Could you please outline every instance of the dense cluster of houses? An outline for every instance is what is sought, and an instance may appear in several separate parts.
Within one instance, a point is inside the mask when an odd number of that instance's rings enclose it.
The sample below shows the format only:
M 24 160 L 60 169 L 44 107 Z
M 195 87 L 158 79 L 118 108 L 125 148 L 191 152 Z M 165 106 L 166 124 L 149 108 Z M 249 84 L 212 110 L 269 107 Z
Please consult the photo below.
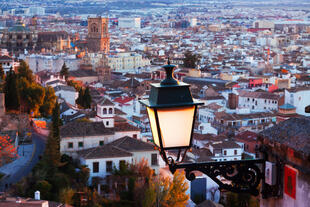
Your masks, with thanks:
M 287 11 L 287 15 L 269 14 L 267 19 L 256 19 L 257 11 L 249 9 L 246 17 L 237 10 L 230 10 L 230 14 L 213 12 L 214 19 L 206 17 L 202 13 L 196 14 L 199 18 L 171 12 L 153 18 L 146 17 L 141 28 L 120 28 L 110 24 L 110 42 L 109 55 L 101 51 L 93 52 L 86 49 L 88 30 L 71 19 L 75 23 L 61 24 L 61 20 L 51 19 L 45 23 L 29 29 L 19 23 L 23 31 L 42 30 L 38 35 L 41 52 L 20 52 L 18 57 L 25 60 L 36 75 L 36 81 L 45 86 L 52 86 L 60 104 L 60 116 L 64 124 L 60 130 L 61 140 L 60 152 L 71 156 L 90 168 L 90 184 L 95 177 L 102 185 L 112 171 L 123 163 L 137 163 L 144 159 L 156 173 L 167 171 L 166 167 L 154 146 L 146 109 L 138 103 L 140 99 L 148 98 L 151 83 L 159 83 L 165 76 L 165 72 L 161 67 L 170 58 L 172 64 L 176 65 L 174 77 L 180 81 L 190 84 L 192 96 L 205 104 L 198 108 L 193 137 L 193 149 L 187 153 L 186 162 L 225 161 L 259 158 L 258 147 L 260 134 L 291 118 L 302 119 L 308 115 L 304 109 L 309 106 L 310 88 L 310 22 L 303 12 Z M 76 103 L 78 92 L 74 87 L 68 85 L 64 77 L 58 74 L 64 62 L 69 68 L 69 79 L 89 88 L 92 101 L 90 109 L 81 109 Z M 0 51 L 0 60 L 5 72 L 18 66 L 18 58 L 4 49 Z M 194 68 L 183 67 L 186 50 L 201 57 Z M 53 30 L 60 29 L 67 31 L 60 33 L 49 33 L 43 30 L 46 26 Z M 189 24 L 180 24 L 182 18 L 189 19 Z M 16 24 L 11 32 L 18 32 Z M 288 19 L 301 16 L 305 19 Z M 4 34 L 9 37 L 11 29 Z M 211 182 L 208 188 L 217 185 Z M 78 32 L 69 35 L 70 31 Z

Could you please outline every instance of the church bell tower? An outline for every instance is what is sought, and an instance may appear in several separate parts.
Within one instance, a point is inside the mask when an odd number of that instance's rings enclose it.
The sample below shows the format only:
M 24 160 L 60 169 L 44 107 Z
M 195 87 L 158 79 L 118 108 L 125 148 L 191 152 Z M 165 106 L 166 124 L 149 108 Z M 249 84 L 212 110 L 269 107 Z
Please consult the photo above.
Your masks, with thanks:
M 100 51 L 105 53 L 109 53 L 110 45 L 110 39 L 108 29 L 108 18 L 96 17 L 92 18 L 88 18 L 88 31 L 87 42 L 88 50 L 91 52 L 98 52 Z

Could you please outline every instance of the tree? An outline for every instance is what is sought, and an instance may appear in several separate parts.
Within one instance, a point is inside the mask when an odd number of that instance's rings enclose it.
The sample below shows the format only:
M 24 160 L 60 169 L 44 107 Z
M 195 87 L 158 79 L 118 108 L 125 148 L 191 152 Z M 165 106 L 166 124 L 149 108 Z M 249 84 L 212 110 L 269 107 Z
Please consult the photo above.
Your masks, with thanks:
M 183 66 L 187 68 L 196 68 L 197 65 L 200 61 L 201 56 L 198 54 L 194 54 L 191 52 L 187 50 L 184 55 L 185 56 L 183 60 Z
M 17 76 L 18 78 L 17 82 L 19 95 L 19 99 L 21 103 L 21 109 L 25 112 L 30 113 L 34 113 L 32 114 L 37 115 L 39 114 L 39 110 L 41 106 L 43 103 L 45 95 L 45 91 L 43 87 L 35 82 L 35 78 L 27 63 L 21 60 L 19 68 L 18 66 L 18 72 Z
M 40 191 L 41 200 L 42 199 L 49 200 L 51 196 L 51 190 L 52 186 L 49 182 L 45 180 L 41 180 L 36 183 L 35 189 L 39 191 Z
M 78 96 L 77 100 L 76 98 L 76 103 L 82 107 L 84 106 L 84 91 L 82 87 L 79 91 Z
M 89 87 L 86 87 L 85 91 L 84 92 L 83 101 L 84 99 L 84 106 L 82 107 L 86 108 L 90 108 L 91 106 L 91 97 L 89 89 Z
M 173 176 L 172 182 L 171 182 L 169 187 L 168 194 L 167 202 L 169 207 L 175 207 L 186 206 L 187 202 L 189 198 L 189 195 L 186 194 L 186 190 L 187 191 L 189 186 L 188 185 L 185 181 L 185 179 L 184 172 L 178 171 L 176 171 Z
M 52 127 L 53 137 L 56 139 L 57 143 L 57 148 L 56 148 L 59 154 L 60 154 L 60 132 L 59 128 L 61 124 L 60 115 L 60 107 L 58 103 L 58 101 L 56 101 L 53 111 L 52 116 Z
M 22 60 L 20 63 L 20 66 L 18 68 L 18 77 L 19 79 L 23 77 L 27 79 L 26 80 L 30 83 L 32 83 L 34 81 L 34 77 L 33 74 L 28 65 L 25 61 Z
M 145 207 L 150 207 L 155 205 L 157 201 L 156 198 L 157 200 L 157 194 L 156 190 L 157 186 L 156 184 L 152 182 L 146 190 L 145 193 L 144 198 L 142 202 L 142 206 Z
M 11 68 L 7 76 L 6 76 L 4 88 L 5 98 L 5 105 L 7 110 L 18 110 L 20 106 L 20 102 L 19 93 L 17 86 L 17 78 L 14 71 Z
M 64 63 L 61 69 L 60 74 L 61 76 L 65 76 L 66 81 L 67 80 L 69 76 L 69 68 L 67 67 L 65 63 Z
M 71 80 L 67 80 L 67 85 L 70 86 L 74 87 L 76 91 L 80 91 L 80 90 L 82 87 L 82 83 L 81 83 L 77 81 Z
M 18 83 L 20 98 L 23 108 L 25 112 L 29 113 L 33 112 L 35 116 L 36 115 L 38 114 L 40 106 L 43 104 L 44 99 L 45 95 L 45 91 L 43 87 L 40 85 L 34 82 L 29 82 L 25 77 L 21 77 L 18 82 Z
M 62 201 L 60 202 L 66 204 L 73 205 L 74 203 L 73 197 L 76 192 L 74 189 L 70 188 L 65 188 L 61 190 L 60 193 L 60 199 L 58 200 Z
M 10 137 L 8 136 L 0 136 L 0 166 L 8 160 L 13 158 L 17 156 L 17 151 L 15 147 L 10 141 Z
M 91 106 L 91 96 L 89 91 L 89 87 L 86 87 L 86 89 L 80 88 L 77 100 L 76 99 L 76 103 L 80 106 L 84 108 L 90 108 Z
M 50 168 L 49 172 L 52 176 L 57 170 L 58 165 L 59 167 L 60 161 L 60 134 L 59 130 L 60 120 L 59 113 L 60 113 L 59 109 L 59 105 L 56 101 L 53 111 L 52 116 L 52 124 L 50 132 L 48 137 L 44 156 L 45 162 L 49 164 L 51 166 L 47 167 Z
M 2 80 L 6 79 L 5 78 L 4 70 L 2 64 L 0 64 L 0 79 Z
M 42 116 L 46 117 L 50 117 L 48 116 L 52 115 L 53 107 L 55 105 L 56 101 L 56 96 L 53 88 L 49 86 L 48 86 L 44 88 L 45 92 L 44 100 L 42 105 L 41 105 L 39 110 Z
M 158 206 L 167 207 L 179 207 L 186 206 L 189 197 L 186 193 L 188 185 L 185 181 L 184 173 L 177 171 L 174 175 L 172 180 L 168 177 L 161 176 L 155 176 L 152 169 L 148 166 L 146 160 L 142 160 L 141 162 L 134 164 L 124 164 L 119 170 L 115 169 L 114 170 L 112 175 L 107 182 L 113 184 L 117 183 L 117 186 L 121 186 L 125 183 L 127 183 L 127 190 L 124 191 L 124 187 L 120 187 L 117 189 L 113 189 L 120 197 L 122 202 L 133 203 L 132 206 L 154 207 Z

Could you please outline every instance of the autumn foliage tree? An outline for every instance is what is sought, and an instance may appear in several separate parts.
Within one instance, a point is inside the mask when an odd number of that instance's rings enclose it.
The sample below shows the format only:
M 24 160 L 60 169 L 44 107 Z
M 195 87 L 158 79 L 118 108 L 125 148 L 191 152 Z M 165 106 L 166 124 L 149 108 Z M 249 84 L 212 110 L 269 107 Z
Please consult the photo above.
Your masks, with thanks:
M 15 146 L 11 143 L 10 138 L 9 136 L 0 136 L 0 166 L 9 160 L 13 158 L 17 157 L 17 151 Z
M 18 82 L 19 86 L 19 90 L 20 98 L 22 105 L 23 111 L 29 113 L 33 112 L 34 114 L 38 114 L 40 106 L 43 104 L 44 99 L 45 95 L 45 91 L 43 87 L 38 84 L 34 82 L 29 82 L 27 78 L 25 77 L 21 77 Z
M 41 115 L 45 117 L 48 117 L 52 115 L 53 108 L 55 104 L 56 100 L 56 96 L 53 88 L 49 86 L 48 86 L 44 88 L 45 92 L 44 100 L 42 105 L 40 106 L 39 110 Z
M 114 188 L 113 190 L 119 195 L 122 203 L 126 202 L 127 206 L 148 207 L 154 207 L 158 206 L 165 207 L 185 207 L 190 196 L 185 193 L 188 189 L 188 185 L 185 181 L 185 177 L 183 172 L 177 171 L 174 173 L 173 178 L 167 177 L 160 175 L 154 175 L 153 171 L 147 164 L 147 160 L 143 160 L 139 163 L 135 164 L 124 164 L 117 171 L 115 168 L 113 175 L 109 179 L 109 183 L 117 183 L 117 186 L 122 186 L 126 183 L 127 187 Z M 121 204 L 119 202 L 116 206 Z
M 21 61 L 16 73 L 11 69 L 5 79 L 4 89 L 5 97 L 5 104 L 7 110 L 19 110 L 23 112 L 30 113 L 36 116 L 42 115 L 46 117 L 51 115 L 52 109 L 55 102 L 56 98 L 53 88 L 45 88 L 36 82 L 35 81 L 35 77 L 32 72 L 27 63 L 23 61 Z

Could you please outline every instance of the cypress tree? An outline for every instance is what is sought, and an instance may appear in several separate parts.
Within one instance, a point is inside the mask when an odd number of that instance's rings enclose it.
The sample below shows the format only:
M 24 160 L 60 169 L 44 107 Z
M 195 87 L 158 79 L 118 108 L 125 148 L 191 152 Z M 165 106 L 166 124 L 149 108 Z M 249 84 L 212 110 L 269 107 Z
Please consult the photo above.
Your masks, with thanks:
M 5 97 L 5 105 L 7 110 L 18 110 L 20 106 L 19 93 L 18 94 L 17 82 L 17 78 L 14 71 L 11 68 L 7 76 L 6 76 L 4 89 Z
M 50 175 L 52 176 L 52 174 L 56 172 L 59 165 L 61 156 L 60 153 L 60 131 L 59 133 L 60 119 L 59 115 L 60 113 L 59 106 L 58 102 L 56 102 L 53 110 L 52 117 L 52 124 L 48 138 L 45 151 L 45 157 L 44 155 L 45 160 L 48 165 Z
M 86 108 L 90 108 L 91 106 L 91 97 L 89 89 L 89 87 L 86 87 L 85 91 L 84 92 L 83 101 L 84 99 L 84 106 L 82 107 Z
M 57 143 L 57 148 L 56 148 L 60 156 L 60 131 L 59 129 L 61 121 L 60 120 L 60 108 L 57 100 L 56 102 L 53 110 L 52 117 L 52 122 L 53 120 L 52 126 L 53 136 Z
M 66 81 L 67 80 L 69 75 L 69 69 L 66 65 L 65 63 L 64 63 L 60 72 L 61 77 L 62 76 L 65 76 Z
M 79 91 L 78 97 L 76 101 L 77 104 L 83 107 L 84 107 L 84 91 L 82 87 Z

